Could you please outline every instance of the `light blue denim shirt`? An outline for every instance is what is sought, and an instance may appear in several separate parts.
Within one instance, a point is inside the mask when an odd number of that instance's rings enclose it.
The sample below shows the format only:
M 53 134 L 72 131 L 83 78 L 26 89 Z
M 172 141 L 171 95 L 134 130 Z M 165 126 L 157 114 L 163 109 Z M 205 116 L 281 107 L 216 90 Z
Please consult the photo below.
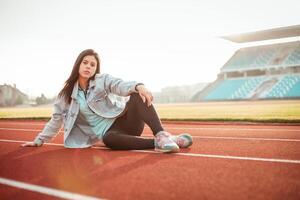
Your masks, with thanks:
M 98 138 L 102 138 L 106 132 L 111 126 L 114 122 L 116 118 L 105 118 L 98 115 L 93 112 L 88 106 L 86 99 L 88 97 L 89 93 L 88 92 L 87 97 L 85 96 L 84 91 L 80 90 L 79 90 L 78 94 L 78 98 L 80 106 L 80 113 L 82 113 L 85 118 Z
M 126 103 L 128 99 L 112 99 L 109 94 L 114 94 L 125 97 L 130 95 L 132 93 L 136 93 L 135 87 L 138 83 L 134 81 L 127 82 L 122 80 L 123 79 L 116 78 L 108 74 L 96 74 L 95 80 L 90 80 L 89 85 L 89 94 L 86 100 L 88 107 L 97 115 L 107 119 L 113 119 L 119 116 L 124 111 Z M 58 96 L 54 104 L 54 110 L 52 116 L 50 120 L 45 126 L 42 132 L 38 134 L 34 141 L 36 144 L 40 145 L 44 142 L 50 141 L 58 132 L 63 124 L 64 128 L 64 146 L 70 148 L 81 148 L 93 145 L 93 143 L 86 140 L 80 140 L 83 138 L 75 138 L 77 134 L 71 134 L 71 132 L 77 130 L 78 126 L 74 126 L 76 120 L 79 113 L 80 107 L 78 100 L 78 82 L 76 82 L 73 89 L 72 96 L 71 94 L 72 99 L 70 104 L 67 104 L 63 98 L 59 97 Z M 67 142 L 72 141 L 74 142 Z

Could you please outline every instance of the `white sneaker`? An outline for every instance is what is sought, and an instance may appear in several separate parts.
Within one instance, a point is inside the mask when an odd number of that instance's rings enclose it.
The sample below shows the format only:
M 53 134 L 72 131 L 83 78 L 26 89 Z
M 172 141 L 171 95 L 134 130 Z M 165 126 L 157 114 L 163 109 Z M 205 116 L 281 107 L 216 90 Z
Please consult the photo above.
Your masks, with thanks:
M 172 138 L 171 134 L 165 131 L 161 131 L 157 133 L 154 140 L 155 147 L 155 151 L 166 153 L 178 152 L 179 151 L 179 147 L 172 139 Z
M 172 140 L 181 148 L 187 148 L 193 144 L 193 139 L 191 135 L 186 133 L 181 134 L 176 136 L 175 135 L 170 137 L 173 139 Z

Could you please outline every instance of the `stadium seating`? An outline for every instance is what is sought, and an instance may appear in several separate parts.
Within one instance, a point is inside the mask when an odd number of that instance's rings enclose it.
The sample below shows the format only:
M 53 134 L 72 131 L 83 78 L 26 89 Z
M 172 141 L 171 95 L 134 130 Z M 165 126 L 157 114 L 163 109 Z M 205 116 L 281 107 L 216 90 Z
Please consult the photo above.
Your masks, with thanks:
M 258 77 L 252 77 L 240 78 L 228 79 L 223 81 L 212 90 L 203 100 L 229 100 L 248 99 L 252 96 L 254 91 L 265 81 L 270 79 L 264 76 L 260 76 Z M 278 82 L 263 96 L 260 98 L 277 98 L 300 97 L 300 74 L 292 74 L 290 75 L 284 75 L 280 77 Z
M 265 78 L 263 77 L 247 77 L 245 78 L 238 78 L 225 80 L 223 81 L 213 90 L 205 97 L 204 96 L 204 100 L 221 100 L 240 99 L 244 99 L 249 98 L 249 97 L 256 88 L 262 83 Z
M 300 95 L 300 75 L 286 75 L 282 77 L 281 80 L 276 83 L 267 94 L 266 97 L 267 98 L 278 98 L 295 97 L 299 97 Z
M 241 50 L 242 51 L 238 51 L 227 64 L 225 67 L 227 68 L 225 69 L 237 69 L 241 68 L 246 67 L 252 64 L 253 60 L 255 60 L 257 56 L 257 52 L 253 51 Z
M 300 47 L 299 47 L 294 51 L 285 59 L 283 63 L 287 65 L 291 65 L 300 64 Z
M 255 99 L 269 99 L 300 98 L 300 41 L 281 43 L 261 46 L 255 46 L 239 49 L 222 68 L 219 77 L 210 88 L 209 86 L 200 96 L 202 100 L 232 100 Z M 249 77 L 243 77 L 247 75 Z
M 274 49 L 265 49 L 263 50 L 258 54 L 251 67 L 253 67 L 258 68 L 262 66 L 266 66 L 269 63 L 276 52 L 276 50 Z
M 276 50 L 272 48 L 258 49 L 253 49 L 245 49 L 237 52 L 231 59 L 224 67 L 223 69 L 233 69 L 252 68 L 259 68 L 259 67 L 267 65 L 270 61 L 273 56 L 276 52 Z
M 250 47 L 238 50 L 230 60 L 223 66 L 222 70 L 226 71 L 227 70 L 231 70 L 246 69 L 244 68 L 251 69 L 257 69 L 271 65 L 300 65 L 300 43 L 286 43 L 286 44 L 262 46 L 256 47 Z

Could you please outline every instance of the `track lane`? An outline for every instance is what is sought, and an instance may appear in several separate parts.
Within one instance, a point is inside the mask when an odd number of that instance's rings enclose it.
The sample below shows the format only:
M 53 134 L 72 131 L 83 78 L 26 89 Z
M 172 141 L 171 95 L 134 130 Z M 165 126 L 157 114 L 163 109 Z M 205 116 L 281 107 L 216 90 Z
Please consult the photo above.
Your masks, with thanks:
M 0 176 L 77 193 L 111 199 L 160 199 L 164 198 L 175 199 L 299 199 L 300 195 L 300 164 L 268 162 L 202 157 L 183 156 L 145 153 L 138 153 L 126 151 L 115 151 L 99 149 L 67 149 L 60 146 L 45 145 L 41 148 L 21 148 L 19 143 L 6 143 L 0 142 Z M 299 159 L 299 142 L 260 141 L 207 138 L 196 138 L 192 149 L 183 150 L 182 152 L 211 154 L 253 156 L 264 156 Z M 238 130 L 230 131 L 237 126 L 229 127 L 222 133 L 223 125 L 219 127 L 215 125 L 205 127 L 188 129 L 194 135 L 230 136 L 243 137 L 255 136 L 277 138 L 281 136 L 297 138 L 299 134 L 298 126 L 288 127 L 289 132 L 275 131 L 269 127 L 264 130 L 252 127 L 246 132 L 240 133 L 241 130 L 247 130 L 247 127 L 238 126 Z M 25 132 L 0 130 L 0 138 L 32 140 L 39 131 Z M 175 133 L 180 133 L 186 125 L 177 127 L 173 127 L 168 124 L 165 128 Z M 62 133 L 51 142 L 62 143 Z M 29 199 L 31 195 L 27 197 L 26 192 L 19 192 L 20 198 Z M 32 128 L 43 127 L 43 125 L 31 125 L 25 128 Z M 146 128 L 143 135 L 150 135 L 150 130 Z M 11 128 L 23 128 L 19 125 Z M 4 193 L 0 190 L 1 198 Z
M 231 137 L 247 137 L 258 138 L 260 137 L 265 138 L 300 139 L 300 125 L 289 126 L 285 125 L 280 126 L 276 125 L 275 126 L 267 125 L 247 125 L 218 124 L 212 125 L 197 123 L 199 124 L 187 123 L 163 123 L 163 125 L 166 129 L 168 131 L 175 134 L 179 134 L 183 132 L 187 132 L 195 136 L 217 136 L 222 137 L 226 136 Z M 42 130 L 46 122 L 42 121 L 12 121 L 0 120 L 0 129 L 4 130 L 5 128 L 19 130 L 17 129 L 32 130 L 37 130 L 37 132 Z M 145 134 L 151 134 L 150 130 L 146 125 L 145 130 Z
M 284 159 L 293 159 L 300 160 L 300 142 L 282 141 L 274 141 L 254 140 L 218 139 L 212 138 L 208 139 L 200 138 L 194 138 L 194 143 L 192 148 L 186 149 L 181 149 L 181 152 L 188 153 L 194 153 L 214 155 L 226 155 L 230 156 L 251 157 L 269 158 Z M 24 140 L 29 141 L 34 139 L 37 134 L 37 131 L 31 132 L 26 132 L 26 135 L 21 131 L 4 130 L 0 130 L 0 139 L 20 140 Z M 50 142 L 59 143 L 63 143 L 63 134 L 61 133 Z M 147 131 L 144 135 L 150 135 Z
M 196 158 L 162 154 L 146 154 L 123 151 L 118 151 L 87 149 L 67 149 L 60 146 L 46 146 L 42 148 L 21 148 L 16 144 L 11 143 L 0 146 L 0 156 L 2 161 L 0 165 L 0 176 L 63 190 L 93 196 L 99 196 L 110 199 L 201 199 L 286 199 L 297 199 L 299 195 L 300 181 L 300 165 L 280 163 L 269 163 L 253 161 L 249 162 L 245 161 L 210 158 Z

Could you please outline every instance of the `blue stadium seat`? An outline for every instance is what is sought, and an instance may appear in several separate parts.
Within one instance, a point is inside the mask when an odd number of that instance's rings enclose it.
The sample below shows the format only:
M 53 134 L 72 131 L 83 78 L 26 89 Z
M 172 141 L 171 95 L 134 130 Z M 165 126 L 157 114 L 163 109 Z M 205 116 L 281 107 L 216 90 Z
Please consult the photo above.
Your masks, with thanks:
M 289 44 L 283 44 L 275 46 L 270 46 L 250 47 L 242 49 L 236 52 L 232 58 L 224 65 L 223 70 L 232 70 L 249 68 L 250 69 L 258 69 L 270 65 L 293 65 L 300 64 L 300 48 L 299 44 L 294 44 L 287 43 Z
M 294 51 L 285 59 L 283 63 L 287 65 L 291 65 L 300 64 L 300 47 L 299 47 Z
M 276 98 L 295 97 L 300 97 L 300 75 L 286 75 L 282 77 L 280 81 L 275 84 L 267 94 L 266 97 L 269 98 Z
M 228 100 L 241 99 L 245 99 L 249 98 L 253 91 L 263 82 L 265 78 L 263 77 L 248 77 L 244 78 L 238 78 L 225 80 L 223 81 L 213 90 L 205 97 L 204 96 L 204 100 Z

